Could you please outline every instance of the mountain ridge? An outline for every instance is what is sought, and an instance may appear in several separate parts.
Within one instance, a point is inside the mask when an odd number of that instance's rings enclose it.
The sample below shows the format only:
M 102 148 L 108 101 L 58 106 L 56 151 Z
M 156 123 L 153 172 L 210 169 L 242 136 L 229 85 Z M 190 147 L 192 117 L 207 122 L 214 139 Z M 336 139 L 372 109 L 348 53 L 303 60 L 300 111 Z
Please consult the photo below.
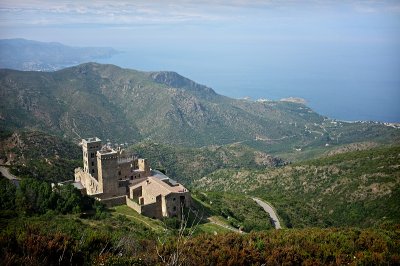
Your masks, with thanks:
M 41 130 L 73 139 L 95 136 L 115 142 L 126 142 L 131 143 L 147 139 L 157 142 L 176 145 L 198 147 L 216 144 L 221 145 L 243 141 L 246 145 L 277 153 L 293 153 L 297 150 L 364 141 L 392 142 L 400 140 L 400 132 L 396 129 L 373 123 L 348 123 L 332 120 L 317 114 L 304 104 L 280 101 L 256 102 L 232 99 L 218 94 L 212 89 L 194 82 L 174 72 L 145 72 L 95 63 L 87 63 L 53 72 L 28 72 L 6 69 L 0 69 L 0 125 L 7 129 L 24 128 Z

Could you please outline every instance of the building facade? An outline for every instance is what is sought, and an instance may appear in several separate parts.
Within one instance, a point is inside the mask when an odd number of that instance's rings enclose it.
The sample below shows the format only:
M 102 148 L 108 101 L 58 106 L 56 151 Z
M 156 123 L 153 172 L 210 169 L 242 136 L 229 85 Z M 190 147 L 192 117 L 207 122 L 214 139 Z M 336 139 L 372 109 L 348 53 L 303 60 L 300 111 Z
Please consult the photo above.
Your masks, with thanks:
M 98 200 L 102 201 L 108 205 L 126 204 L 140 213 L 150 217 L 159 219 L 163 217 L 180 217 L 182 208 L 190 208 L 191 200 L 190 193 L 184 186 L 161 173 L 151 169 L 147 160 L 127 155 L 126 151 L 120 148 L 114 149 L 107 146 L 102 146 L 102 141 L 96 137 L 82 140 L 83 168 L 75 168 L 75 183 L 79 186 L 83 187 L 86 194 L 93 196 Z

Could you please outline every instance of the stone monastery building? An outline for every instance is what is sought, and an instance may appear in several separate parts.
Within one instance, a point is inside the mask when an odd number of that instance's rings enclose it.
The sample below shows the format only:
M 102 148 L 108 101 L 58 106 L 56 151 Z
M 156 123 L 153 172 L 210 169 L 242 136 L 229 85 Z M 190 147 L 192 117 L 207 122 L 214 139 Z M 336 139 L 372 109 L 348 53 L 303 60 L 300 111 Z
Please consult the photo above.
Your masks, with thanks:
M 189 207 L 191 203 L 191 196 L 189 191 L 182 185 L 171 179 L 162 173 L 151 169 L 147 160 L 134 157 L 126 154 L 126 151 L 122 149 L 113 149 L 107 146 L 102 146 L 102 141 L 96 137 L 82 140 L 83 162 L 84 168 L 75 168 L 75 186 L 81 189 L 85 193 L 92 196 L 110 206 L 126 204 L 141 214 L 153 218 L 159 219 L 165 217 L 181 217 L 181 207 Z

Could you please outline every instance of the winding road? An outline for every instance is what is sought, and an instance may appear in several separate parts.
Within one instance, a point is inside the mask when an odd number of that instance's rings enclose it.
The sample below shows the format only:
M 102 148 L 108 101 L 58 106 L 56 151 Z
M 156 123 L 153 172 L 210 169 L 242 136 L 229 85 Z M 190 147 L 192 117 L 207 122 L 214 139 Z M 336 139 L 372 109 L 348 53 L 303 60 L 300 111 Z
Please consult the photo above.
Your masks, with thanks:
M 281 229 L 281 226 L 279 220 L 275 211 L 271 205 L 265 202 L 258 198 L 252 198 L 256 203 L 262 207 L 270 216 L 272 220 L 273 226 L 274 224 L 275 229 Z
M 9 172 L 9 168 L 2 166 L 0 166 L 0 171 L 3 176 L 12 181 L 13 180 L 19 180 L 19 178 Z

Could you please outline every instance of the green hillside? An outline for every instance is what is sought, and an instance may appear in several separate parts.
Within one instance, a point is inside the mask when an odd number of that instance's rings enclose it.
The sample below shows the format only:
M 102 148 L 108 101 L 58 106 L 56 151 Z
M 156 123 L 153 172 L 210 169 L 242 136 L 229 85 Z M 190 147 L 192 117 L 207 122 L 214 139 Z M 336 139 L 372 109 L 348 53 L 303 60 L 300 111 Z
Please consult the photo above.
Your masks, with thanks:
M 382 223 L 386 221 L 400 223 L 400 169 L 400 147 L 396 147 L 378 148 L 361 151 L 343 153 L 314 160 L 289 165 L 284 167 L 257 171 L 252 169 L 232 170 L 224 169 L 216 171 L 194 182 L 193 187 L 204 190 L 239 192 L 258 196 L 273 203 L 288 227 L 329 226 L 342 226 L 347 225 L 367 227 Z
M 187 265 L 308 265 L 398 265 L 400 261 L 400 232 L 398 226 L 389 226 L 368 229 L 344 228 L 318 229 L 314 228 L 298 230 L 272 230 L 247 234 L 228 233 L 216 234 L 203 234 L 192 237 L 186 235 L 180 238 L 169 231 L 158 233 L 150 230 L 141 223 L 120 215 L 104 218 L 99 220 L 79 217 L 79 215 L 57 215 L 49 213 L 42 216 L 9 219 L 7 225 L 0 227 L 0 259 L 4 265 L 108 265 L 165 265 L 165 261 L 172 259 L 179 252 L 177 262 Z M 0 220 L 4 223 L 4 215 Z
M 17 131 L 12 133 L 11 132 L 5 133 L 0 137 L 0 160 L 1 164 L 10 165 L 12 173 L 20 177 L 34 177 L 38 179 L 55 182 L 74 179 L 74 169 L 82 165 L 82 153 L 79 146 L 60 137 L 37 131 Z
M 340 145 L 353 142 L 368 141 L 392 143 L 399 140 L 400 131 L 377 123 L 347 123 L 328 119 L 317 114 L 303 104 L 284 101 L 257 102 L 233 99 L 216 94 L 212 89 L 196 83 L 173 72 L 143 72 L 120 68 L 116 66 L 88 63 L 54 72 L 25 72 L 10 70 L 0 70 L 0 127 L 8 129 L 36 129 L 73 139 L 95 136 L 115 142 L 134 143 L 140 140 L 149 140 L 160 143 L 196 147 L 211 145 L 221 145 L 239 142 L 265 152 L 289 157 L 298 150 L 305 153 L 309 150 L 322 149 L 328 145 Z
M 238 143 L 225 145 L 216 145 L 199 148 L 182 147 L 165 144 L 155 143 L 145 141 L 129 147 L 129 150 L 143 158 L 149 159 L 152 168 L 156 168 L 164 171 L 171 177 L 176 179 L 184 184 L 189 185 L 195 180 L 200 178 L 219 169 L 228 168 L 241 168 L 264 169 L 267 167 L 274 167 L 284 165 L 284 161 L 278 158 L 269 155 L 265 153 Z

